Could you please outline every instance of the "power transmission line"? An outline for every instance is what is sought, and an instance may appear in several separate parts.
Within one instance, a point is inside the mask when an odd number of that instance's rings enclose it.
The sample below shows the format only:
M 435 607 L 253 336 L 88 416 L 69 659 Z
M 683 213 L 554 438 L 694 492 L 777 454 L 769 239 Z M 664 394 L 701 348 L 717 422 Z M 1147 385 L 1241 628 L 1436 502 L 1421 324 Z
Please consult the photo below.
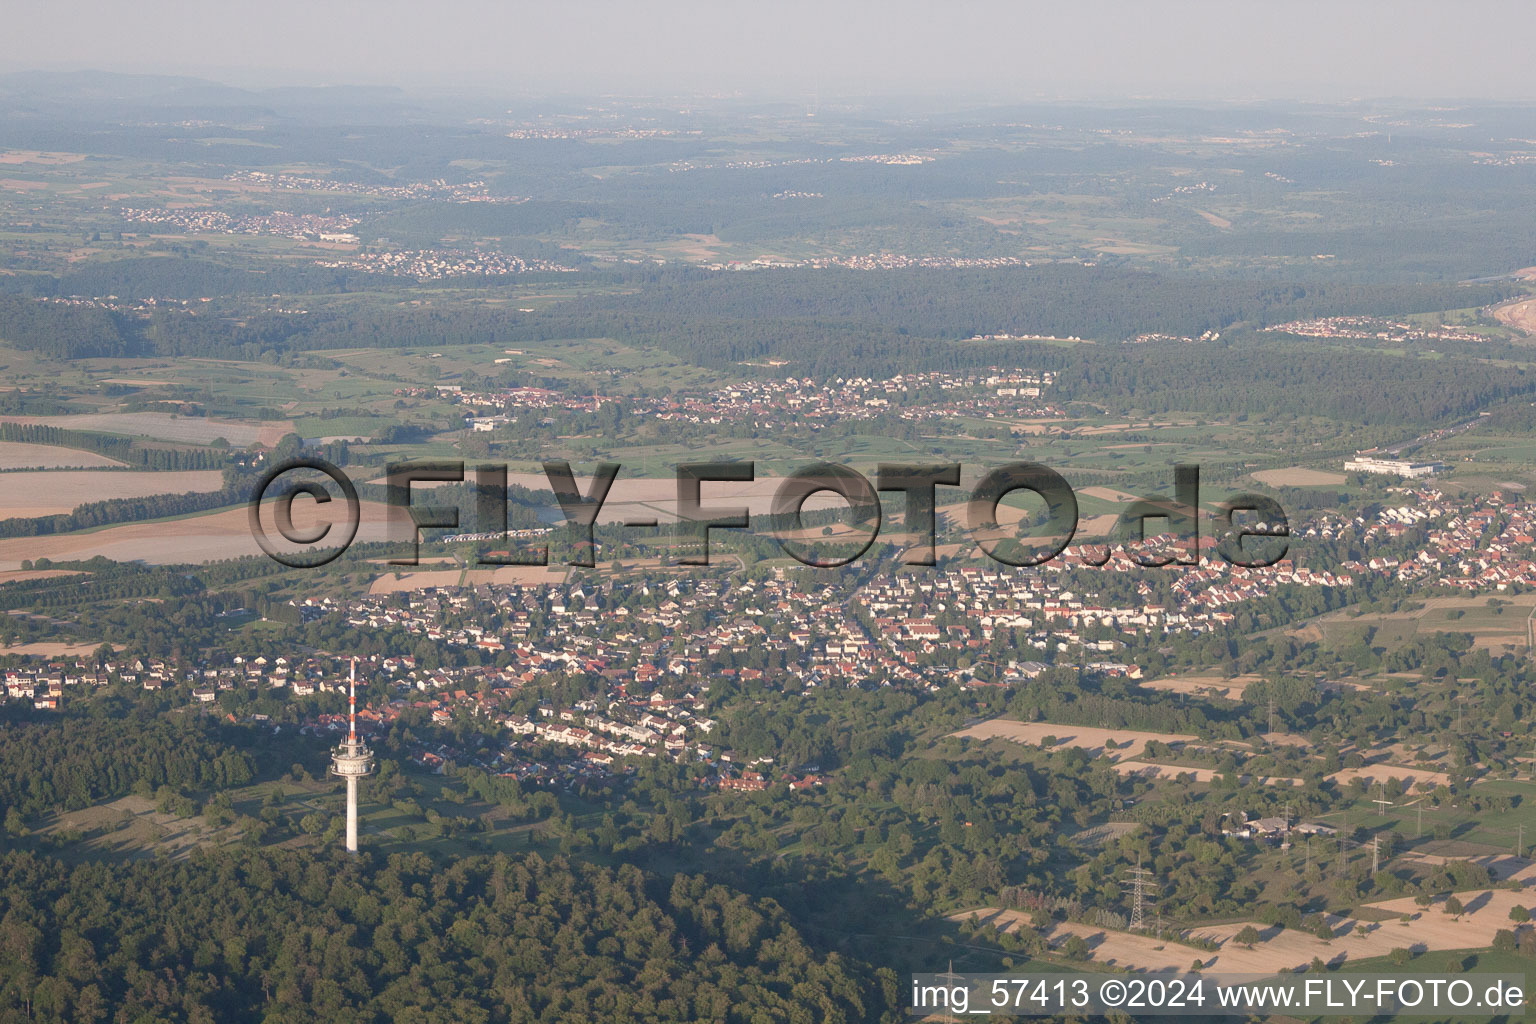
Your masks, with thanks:
M 1144 909 L 1148 889 L 1157 889 L 1156 884 L 1149 881 L 1150 871 L 1142 868 L 1139 866 L 1128 870 L 1131 878 L 1124 891 L 1132 896 L 1132 906 L 1129 928 L 1134 931 L 1143 928 L 1145 923 Z

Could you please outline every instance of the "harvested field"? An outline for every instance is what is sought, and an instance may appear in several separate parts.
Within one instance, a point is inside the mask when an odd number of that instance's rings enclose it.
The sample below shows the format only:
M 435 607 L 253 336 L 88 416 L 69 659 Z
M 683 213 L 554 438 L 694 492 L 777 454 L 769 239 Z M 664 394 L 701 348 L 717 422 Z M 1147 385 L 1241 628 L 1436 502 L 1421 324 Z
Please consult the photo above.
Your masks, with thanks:
M 101 646 L 101 642 L 51 642 L 37 641 L 0 648 L 0 652 L 9 655 L 18 655 L 51 658 L 81 657 L 91 655 Z
M 0 470 L 78 468 L 82 469 L 123 466 L 121 462 L 96 453 L 59 446 L 18 442 L 0 442 Z
M 460 568 L 413 571 L 406 569 L 383 573 L 371 585 L 368 593 L 379 594 L 412 591 L 433 588 L 444 588 L 493 584 L 531 586 L 563 583 L 567 576 L 567 566 L 557 563 L 546 566 L 510 566 L 471 568 L 467 570 Z M 433 560 L 422 559 L 424 565 Z
M 1526 298 L 1503 305 L 1493 310 L 1493 316 L 1502 323 L 1528 334 L 1536 335 L 1536 299 Z
M 454 569 L 413 572 L 406 571 L 385 573 L 373 581 L 369 588 L 369 594 L 385 594 L 435 588 L 443 588 L 457 586 L 463 574 L 461 569 Z
M 217 491 L 222 487 L 222 474 L 216 470 L 170 472 L 81 470 L 51 470 L 0 473 L 0 519 L 27 518 L 67 513 L 83 504 L 115 498 L 139 498 L 154 495 L 193 492 L 205 493 Z
M 1226 679 L 1219 675 L 1202 673 L 1138 681 L 1138 685 L 1143 688 L 1194 696 L 1198 695 L 1213 696 L 1225 699 L 1239 700 L 1247 686 L 1261 679 L 1258 675 L 1241 675 Z
M 1119 519 L 1115 514 L 1108 513 L 1100 515 L 1088 517 L 1081 519 L 1075 537 L 1090 538 L 1108 538 Z
M 1205 767 L 1189 767 L 1176 765 L 1152 763 L 1134 760 L 1117 760 L 1114 766 L 1116 773 L 1127 776 L 1137 776 L 1148 779 L 1176 780 L 1180 775 L 1193 776 L 1195 782 L 1206 784 L 1211 783 L 1220 773 L 1213 769 Z M 1299 786 L 1303 780 L 1289 777 L 1262 776 L 1254 777 L 1243 774 L 1242 779 L 1254 781 L 1262 785 L 1276 785 Z
M 1530 594 L 1498 595 L 1499 604 L 1493 604 L 1490 595 L 1439 596 L 1423 599 L 1421 608 L 1352 616 L 1343 611 L 1330 612 L 1284 629 L 1285 634 L 1306 640 L 1336 643 L 1342 638 L 1374 628 L 1373 643 L 1394 650 L 1419 636 L 1442 632 L 1470 633 L 1478 649 L 1525 648 L 1527 639 L 1526 620 L 1536 606 L 1536 597 Z
M 1331 963 L 1388 956 L 1394 949 L 1405 948 L 1415 952 L 1489 947 L 1498 929 L 1511 927 L 1508 914 L 1515 905 L 1530 907 L 1536 896 L 1527 888 L 1518 890 L 1477 890 L 1457 894 L 1467 911 L 1458 920 L 1442 912 L 1443 897 L 1427 910 L 1418 907 L 1411 896 L 1362 907 L 1374 920 L 1328 915 L 1335 937 L 1326 941 L 1311 933 L 1248 922 L 1192 927 L 1186 935 L 1221 943 L 1216 953 L 1143 935 L 1117 931 L 1072 922 L 1056 923 L 1044 933 L 1053 946 L 1076 934 L 1087 940 L 1096 963 L 1140 971 L 1184 971 L 1198 957 L 1208 971 L 1263 974 L 1304 967 L 1315 958 Z M 1020 911 L 986 908 L 950 916 L 961 921 L 974 914 L 982 921 L 1015 930 L 1021 922 L 1028 926 L 1030 915 Z M 1262 937 L 1251 950 L 1235 942 L 1235 936 L 1251 923 Z M 1367 930 L 1362 935 L 1356 929 L 1362 923 Z M 1405 915 L 1411 919 L 1406 925 L 1398 919 Z
M 115 526 L 93 531 L 34 537 L 0 539 L 0 571 L 20 568 L 21 560 L 45 557 L 58 561 L 81 560 L 100 555 L 118 561 L 140 561 L 151 564 L 200 563 L 262 554 L 260 548 L 251 535 L 245 507 L 177 519 Z M 385 541 L 385 504 L 363 501 L 357 542 Z M 295 502 L 294 525 L 302 530 L 316 525 L 313 503 Z
M 19 570 L 0 571 L 0 585 L 10 582 L 20 582 L 30 580 L 45 579 L 82 574 L 78 570 L 48 569 Z
M 1258 471 L 1251 474 L 1254 479 L 1269 486 L 1291 486 L 1295 487 L 1334 486 L 1346 483 L 1348 478 L 1341 474 L 1298 467 Z
M 0 421 L 155 438 L 161 440 L 190 444 L 207 444 L 221 437 L 234 446 L 247 447 L 258 443 L 270 447 L 293 429 L 289 421 L 255 421 L 215 419 L 204 417 L 183 417 L 157 412 L 132 412 L 128 413 L 94 413 L 57 416 L 2 416 Z
M 633 519 L 654 518 L 662 522 L 675 522 L 677 486 L 674 478 L 625 477 L 622 473 L 613 483 L 598 519 L 599 524 L 620 523 Z M 765 515 L 770 511 L 773 495 L 783 482 L 782 478 L 760 476 L 752 481 L 739 483 L 703 482 L 701 489 L 701 504 L 706 507 L 744 507 L 753 515 Z M 509 473 L 508 484 L 522 486 L 535 492 L 552 507 L 558 507 L 547 478 L 543 474 Z M 805 512 L 846 508 L 846 503 L 835 494 L 824 492 L 811 497 L 804 505 Z M 585 493 L 590 486 L 590 478 L 578 476 L 577 485 Z
M 565 565 L 552 564 L 548 566 L 503 566 L 487 572 L 488 579 L 481 580 L 481 571 L 475 571 L 470 574 L 476 583 L 487 582 L 498 584 L 515 584 L 523 586 L 531 586 L 563 583 L 568 575 L 568 569 Z
M 1355 778 L 1364 778 L 1369 786 L 1384 782 L 1393 777 L 1402 780 L 1405 786 L 1415 786 L 1426 783 L 1444 786 L 1450 786 L 1450 778 L 1446 773 L 1425 769 L 1380 763 L 1367 765 L 1356 769 L 1344 769 L 1326 776 L 1342 787 L 1347 785 Z
M 1128 493 L 1103 486 L 1093 486 L 1080 489 L 1083 495 L 1117 503 L 1130 502 L 1137 500 L 1136 496 Z
M 1093 756 L 1107 756 L 1117 761 L 1132 760 L 1143 756 L 1147 742 L 1160 741 L 1171 744 L 1196 740 L 1197 736 L 1181 734 L 1162 734 L 1123 729 L 1106 729 L 1086 726 L 1053 724 L 1044 722 L 1020 722 L 1003 719 L 992 719 L 952 734 L 959 737 L 980 740 L 1001 738 L 1038 746 L 1046 737 L 1054 737 L 1053 750 L 1076 748 L 1086 750 Z M 1119 749 L 1107 750 L 1105 743 L 1112 739 Z
M 1536 862 L 1509 854 L 1487 854 L 1462 857 L 1449 857 L 1426 853 L 1409 852 L 1403 855 L 1405 859 L 1433 866 L 1443 865 L 1453 860 L 1476 863 L 1488 869 L 1494 878 L 1501 881 L 1512 879 L 1528 886 L 1536 882 Z M 1536 903 L 1536 893 L 1532 900 Z

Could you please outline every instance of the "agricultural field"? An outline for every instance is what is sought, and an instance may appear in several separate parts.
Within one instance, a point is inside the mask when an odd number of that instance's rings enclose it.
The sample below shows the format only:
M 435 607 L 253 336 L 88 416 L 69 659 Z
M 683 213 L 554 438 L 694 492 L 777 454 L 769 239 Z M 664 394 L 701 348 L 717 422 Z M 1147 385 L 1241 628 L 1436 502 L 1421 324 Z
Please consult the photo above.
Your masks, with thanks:
M 1274 486 L 1311 487 L 1336 486 L 1346 482 L 1346 477 L 1341 474 L 1296 467 L 1284 469 L 1258 471 L 1251 475 L 1261 483 Z
M 18 442 L 0 442 L 0 471 L 43 469 L 83 469 L 124 466 L 120 461 L 95 453 L 51 445 L 33 444 Z
M 1316 639 L 1332 646 L 1341 646 L 1368 635 L 1372 645 L 1392 651 L 1422 635 L 1448 632 L 1469 633 L 1477 647 L 1492 650 L 1524 650 L 1528 642 L 1527 620 L 1536 608 L 1536 594 L 1505 596 L 1459 596 L 1431 597 L 1415 602 L 1411 608 L 1389 612 L 1355 614 L 1351 612 L 1331 613 L 1292 627 L 1288 632 L 1300 638 Z
M 285 421 L 258 422 L 223 420 L 150 412 L 130 412 L 28 417 L 20 416 L 0 417 L 0 422 L 98 432 L 192 444 L 207 445 L 221 439 L 237 447 L 248 447 L 257 444 L 273 447 L 293 426 Z
M 42 471 L 17 471 L 0 474 L 0 518 L 27 518 L 67 513 L 83 504 L 105 500 L 139 498 L 152 495 L 218 491 L 224 485 L 219 471 L 157 472 L 51 469 Z
M 251 533 L 247 509 L 243 506 L 233 509 L 40 537 L 0 538 L 0 571 L 20 568 L 20 562 L 46 558 L 56 561 L 86 560 L 98 556 L 122 562 L 141 562 L 148 565 L 197 564 L 258 555 L 262 552 Z M 362 502 L 358 543 L 381 542 L 388 538 L 386 507 L 378 502 Z M 294 526 L 299 531 L 311 530 L 322 522 L 310 503 L 294 502 Z
M 1149 733 L 1132 730 L 1114 730 L 1083 726 L 1059 725 L 1043 722 L 1022 722 L 1002 720 L 992 720 L 971 726 L 952 735 L 965 739 L 984 740 L 998 738 L 1055 749 L 1074 748 L 1084 750 L 1096 757 L 1103 756 L 1113 761 L 1133 760 L 1143 755 L 1147 742 L 1184 743 L 1199 739 L 1194 735 Z

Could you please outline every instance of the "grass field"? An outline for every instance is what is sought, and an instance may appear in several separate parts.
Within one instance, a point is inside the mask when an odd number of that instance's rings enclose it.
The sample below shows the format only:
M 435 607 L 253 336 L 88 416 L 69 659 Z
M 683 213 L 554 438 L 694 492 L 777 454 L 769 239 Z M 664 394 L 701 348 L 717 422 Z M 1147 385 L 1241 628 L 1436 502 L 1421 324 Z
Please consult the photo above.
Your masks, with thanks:
M 68 860 L 94 859 L 125 860 L 157 855 L 183 859 L 199 849 L 227 844 L 237 840 L 241 833 L 234 827 L 215 828 L 201 815 L 186 817 L 160 812 L 149 798 L 136 795 L 53 816 L 37 830 L 56 839 L 76 834 L 79 845 L 64 854 Z

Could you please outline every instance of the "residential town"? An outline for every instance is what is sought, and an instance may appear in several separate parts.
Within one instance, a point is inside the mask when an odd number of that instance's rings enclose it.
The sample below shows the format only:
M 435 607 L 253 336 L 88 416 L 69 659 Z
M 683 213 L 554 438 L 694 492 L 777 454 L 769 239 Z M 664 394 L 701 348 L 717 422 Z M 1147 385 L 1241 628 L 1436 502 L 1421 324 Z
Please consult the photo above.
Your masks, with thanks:
M 715 684 L 807 691 L 822 687 L 878 686 L 938 691 L 948 687 L 1024 685 L 1056 664 L 1137 682 L 1146 674 L 1135 653 L 1162 638 L 1198 635 L 1231 626 L 1243 609 L 1286 588 L 1351 588 L 1368 578 L 1492 595 L 1536 586 L 1536 509 L 1512 493 L 1462 501 L 1420 485 L 1365 516 L 1319 515 L 1295 527 L 1294 536 L 1382 552 L 1329 569 L 1313 569 L 1286 559 L 1266 569 L 1244 569 L 1210 557 L 1190 568 L 1151 571 L 1134 564 L 1122 548 L 1103 569 L 1087 569 L 1078 547 L 1039 569 L 1014 569 L 993 565 L 879 572 L 856 587 L 780 568 L 761 578 L 638 573 L 559 585 L 490 584 L 409 590 L 342 600 L 319 596 L 294 602 L 302 622 L 331 621 L 378 637 L 395 654 L 366 656 L 367 675 L 387 683 L 392 700 L 361 712 L 364 728 L 383 728 L 408 709 L 426 710 L 440 724 L 464 716 L 505 741 L 487 768 L 523 777 L 552 773 L 557 762 L 592 776 L 622 770 L 627 758 L 660 757 L 713 764 L 723 784 L 757 783 L 711 743 L 710 693 Z M 121 653 L 5 671 L 6 694 L 43 710 L 57 710 L 72 694 L 119 680 L 151 690 L 187 683 L 194 703 L 215 703 L 222 692 L 238 688 L 304 698 L 342 690 L 346 671 L 340 656 L 269 651 L 235 655 L 227 664 L 178 664 Z M 523 690 L 563 678 L 581 679 L 606 695 L 564 706 L 541 699 L 529 714 L 507 711 Z M 1089 573 L 1137 574 L 1128 601 L 1096 598 Z M 416 752 L 427 768 L 463 754 L 424 746 Z M 1168 600 L 1158 599 L 1153 572 L 1176 571 Z M 312 729 L 340 728 L 339 716 L 315 714 L 305 719 Z M 757 765 L 755 779 L 784 781 L 770 766 Z M 469 659 L 432 655 L 455 650 L 473 653 Z M 996 642 L 1012 653 L 998 660 Z M 1411 533 L 1425 543 L 1404 546 Z
M 1263 327 L 1265 332 L 1282 333 L 1304 337 L 1354 339 L 1393 342 L 1423 341 L 1488 342 L 1488 335 L 1468 328 L 1445 325 L 1433 327 L 1418 326 L 1407 322 L 1372 316 L 1336 316 L 1311 318 Z
M 571 273 L 574 268 L 543 259 L 518 257 L 504 253 L 484 250 L 403 250 L 367 251 L 343 258 L 316 261 L 322 267 L 352 269 L 376 274 L 409 277 L 424 281 L 464 277 L 491 277 L 532 273 Z
M 772 429 L 789 419 L 809 423 L 865 421 L 888 416 L 902 421 L 919 422 L 960 416 L 982 418 L 1010 417 L 1061 418 L 1064 411 L 1044 398 L 1055 379 L 1053 371 L 992 369 L 960 374 L 933 371 L 895 375 L 889 378 L 851 377 L 824 381 L 792 376 L 781 379 L 745 380 L 700 392 L 681 391 L 659 396 L 606 396 L 531 385 L 512 386 L 491 391 L 468 389 L 460 385 L 397 388 L 400 397 L 444 398 L 464 407 L 474 430 L 488 431 L 515 421 L 519 412 L 555 410 L 594 412 L 606 405 L 617 405 L 630 415 L 691 424 L 745 423 Z
M 170 227 L 186 233 L 269 235 L 303 241 L 319 241 L 343 243 L 356 243 L 358 238 L 348 230 L 360 223 L 357 218 L 338 214 L 295 214 L 279 211 L 266 215 L 232 215 L 212 209 L 145 209 L 125 207 L 119 212 L 126 222 L 161 228 Z

